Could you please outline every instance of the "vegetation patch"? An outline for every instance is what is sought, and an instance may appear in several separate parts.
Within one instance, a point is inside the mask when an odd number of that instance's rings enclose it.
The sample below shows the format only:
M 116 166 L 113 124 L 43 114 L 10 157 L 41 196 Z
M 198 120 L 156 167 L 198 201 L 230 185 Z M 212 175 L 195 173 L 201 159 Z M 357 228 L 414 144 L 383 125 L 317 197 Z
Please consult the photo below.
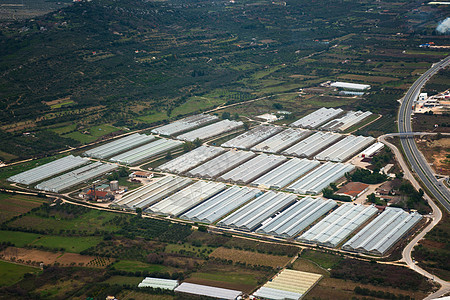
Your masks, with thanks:
M 27 274 L 38 274 L 42 271 L 37 268 L 18 264 L 0 261 L 0 287 L 9 286 L 19 281 Z
M 278 256 L 260 253 L 256 253 L 248 251 L 243 250 L 231 249 L 221 247 L 214 250 L 210 255 L 210 257 L 218 258 L 228 260 L 235 262 L 239 262 L 244 263 L 250 265 L 258 265 L 269 266 L 275 268 L 281 268 L 285 266 L 289 261 L 291 257 L 285 256 Z

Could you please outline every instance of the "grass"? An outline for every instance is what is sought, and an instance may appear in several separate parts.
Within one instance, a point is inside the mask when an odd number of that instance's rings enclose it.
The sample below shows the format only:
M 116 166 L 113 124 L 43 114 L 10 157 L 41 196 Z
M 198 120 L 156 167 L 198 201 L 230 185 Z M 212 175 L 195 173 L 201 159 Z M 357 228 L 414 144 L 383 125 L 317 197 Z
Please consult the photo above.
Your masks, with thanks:
M 175 108 L 172 112 L 171 116 L 184 115 L 194 112 L 204 110 L 208 108 L 212 108 L 224 103 L 226 101 L 219 99 L 213 99 L 204 97 L 194 96 L 186 101 L 186 102 Z
M 0 261 L 0 286 L 9 286 L 19 281 L 23 278 L 26 273 L 40 273 L 41 271 L 40 269 L 32 267 L 15 264 L 2 261 Z
M 146 123 L 153 123 L 159 121 L 165 120 L 169 118 L 167 115 L 168 114 L 164 111 L 165 112 L 150 112 L 150 113 L 143 116 L 138 117 L 137 120 L 142 121 Z
M 51 248 L 64 248 L 68 252 L 78 253 L 91 247 L 95 246 L 102 241 L 101 237 L 92 236 L 84 237 L 74 237 L 52 236 L 43 236 L 40 238 L 34 241 L 30 244 L 37 246 L 43 246 Z
M 138 261 L 126 260 L 120 260 L 122 261 L 118 261 L 111 266 L 118 270 L 130 272 L 142 271 L 155 272 L 164 272 L 168 269 L 165 266 L 153 264 L 149 264 L 142 262 Z
M 118 128 L 108 124 L 104 124 L 100 125 L 94 126 L 88 129 L 89 133 L 89 134 L 76 131 L 75 132 L 71 132 L 67 134 L 62 134 L 63 137 L 70 138 L 74 139 L 84 144 L 92 142 L 103 136 L 120 130 Z M 69 128 L 62 127 L 60 130 L 65 130 L 70 131 Z
M 318 251 L 308 250 L 304 250 L 301 254 L 301 258 L 309 260 L 317 264 L 323 268 L 328 269 L 332 268 L 342 261 L 342 258 L 339 256 Z
M 203 279 L 221 282 L 226 282 L 239 284 L 252 285 L 256 285 L 257 281 L 255 277 L 251 274 L 247 274 L 236 272 L 223 272 L 220 270 L 215 271 L 207 272 L 198 272 L 193 274 L 190 278 L 195 279 Z
M 10 161 L 15 159 L 19 157 L 18 156 L 2 151 L 0 151 L 0 160 Z
M 8 242 L 12 243 L 17 247 L 23 247 L 26 245 L 31 243 L 41 236 L 42 235 L 31 233 L 22 232 L 16 231 L 9 231 L 1 230 L 0 233 L 0 242 Z
M 39 230 L 49 230 L 54 232 L 58 232 L 61 230 L 65 230 L 86 231 L 86 234 L 92 234 L 97 230 L 114 231 L 119 229 L 117 226 L 106 223 L 117 215 L 112 213 L 95 210 L 89 210 L 88 212 L 83 214 L 78 217 L 71 219 L 66 219 L 56 214 L 54 218 L 47 218 L 38 216 L 33 214 L 25 216 L 8 224 L 10 227 L 21 228 L 31 228 Z
M 59 127 L 58 127 L 50 129 L 52 131 L 56 133 L 61 135 L 74 130 L 76 129 L 76 125 L 74 124 L 70 124 L 65 126 Z
M 75 102 L 72 100 L 66 100 L 68 101 L 64 101 L 53 105 L 51 105 L 51 109 L 55 109 L 60 108 L 63 106 L 70 104 L 72 104 Z

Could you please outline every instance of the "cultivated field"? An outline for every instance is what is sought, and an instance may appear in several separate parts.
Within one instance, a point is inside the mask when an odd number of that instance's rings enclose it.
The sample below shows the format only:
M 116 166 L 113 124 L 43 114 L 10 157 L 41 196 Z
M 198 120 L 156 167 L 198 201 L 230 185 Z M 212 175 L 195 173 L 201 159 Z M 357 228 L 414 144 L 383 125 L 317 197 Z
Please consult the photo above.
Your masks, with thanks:
M 21 195 L 13 195 L 5 193 L 0 193 L 0 224 L 14 217 L 30 211 L 32 209 L 39 206 L 43 203 L 49 201 L 45 198 L 40 198 L 31 196 Z
M 245 263 L 251 265 L 260 265 L 269 266 L 275 268 L 282 267 L 288 263 L 290 259 L 288 256 L 278 256 L 261 253 L 241 250 L 224 248 L 225 247 L 220 247 L 213 251 L 210 255 L 210 257 L 218 258 L 222 259 L 231 260 L 234 262 L 238 262 Z

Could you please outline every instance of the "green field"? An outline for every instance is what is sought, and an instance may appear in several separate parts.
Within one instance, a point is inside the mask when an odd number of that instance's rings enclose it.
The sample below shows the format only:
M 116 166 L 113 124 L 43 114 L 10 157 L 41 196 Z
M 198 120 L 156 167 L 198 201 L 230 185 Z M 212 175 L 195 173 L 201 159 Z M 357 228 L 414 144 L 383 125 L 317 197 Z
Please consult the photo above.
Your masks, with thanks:
M 42 235 L 31 233 L 22 232 L 16 231 L 9 231 L 1 230 L 0 233 L 0 242 L 8 242 L 12 243 L 17 247 L 22 247 L 26 245 L 31 243 L 41 236 Z
M 46 218 L 33 214 L 22 217 L 8 224 L 10 227 L 23 228 L 34 228 L 32 229 L 51 231 L 57 233 L 61 230 L 68 230 L 83 231 L 87 234 L 92 234 L 97 230 L 114 231 L 120 228 L 117 226 L 110 224 L 104 224 L 113 218 L 117 214 L 95 210 L 89 210 L 89 211 L 77 217 L 71 219 L 63 218 L 63 215 L 59 216 L 57 213 L 54 218 Z
M 34 208 L 41 206 L 43 202 L 48 202 L 47 198 L 43 198 L 26 195 L 18 194 L 0 193 L 0 223 L 10 220 L 12 218 L 28 212 Z
M 42 236 L 42 237 L 32 242 L 31 245 L 39 246 L 43 246 L 51 248 L 64 248 L 68 252 L 78 253 L 91 247 L 95 246 L 102 241 L 101 237 L 92 236 L 82 237 L 74 237 L 52 236 Z
M 151 264 L 143 263 L 145 262 L 126 260 L 122 260 L 113 264 L 112 267 L 113 267 L 117 270 L 125 271 L 130 272 L 142 271 L 155 272 L 165 272 L 169 269 L 166 267 L 161 265 Z
M 300 257 L 311 261 L 326 269 L 332 268 L 342 261 L 343 258 L 339 256 L 318 251 L 306 250 L 305 250 L 301 253 Z
M 67 138 L 71 138 L 78 141 L 82 143 L 89 143 L 94 141 L 103 136 L 120 130 L 120 129 L 111 125 L 107 124 L 103 124 L 103 125 L 94 126 L 88 129 L 89 134 L 80 132 L 79 131 L 71 132 L 67 134 L 62 134 L 62 136 Z M 63 127 L 62 128 L 68 129 L 71 127 Z
M 21 280 L 26 273 L 39 273 L 42 271 L 38 268 L 37 268 L 26 266 L 0 261 L 0 286 L 9 286 Z

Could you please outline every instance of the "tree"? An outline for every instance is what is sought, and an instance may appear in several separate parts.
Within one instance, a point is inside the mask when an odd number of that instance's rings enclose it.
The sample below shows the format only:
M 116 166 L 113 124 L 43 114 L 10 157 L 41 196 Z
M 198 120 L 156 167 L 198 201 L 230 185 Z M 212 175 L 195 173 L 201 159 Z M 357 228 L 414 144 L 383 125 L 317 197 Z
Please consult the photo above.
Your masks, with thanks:
M 272 107 L 273 105 L 273 108 L 280 110 L 283 109 L 283 105 L 279 103 L 273 103 Z
M 136 208 L 136 213 L 138 218 L 141 218 L 142 216 L 142 208 Z
M 196 138 L 193 142 L 194 147 L 196 148 L 202 145 L 202 141 L 198 138 Z
M 231 118 L 231 114 L 228 112 L 223 112 L 221 118 L 225 120 L 226 119 L 230 119 Z
M 166 160 L 168 160 L 172 159 L 171 151 L 168 151 L 165 157 Z

